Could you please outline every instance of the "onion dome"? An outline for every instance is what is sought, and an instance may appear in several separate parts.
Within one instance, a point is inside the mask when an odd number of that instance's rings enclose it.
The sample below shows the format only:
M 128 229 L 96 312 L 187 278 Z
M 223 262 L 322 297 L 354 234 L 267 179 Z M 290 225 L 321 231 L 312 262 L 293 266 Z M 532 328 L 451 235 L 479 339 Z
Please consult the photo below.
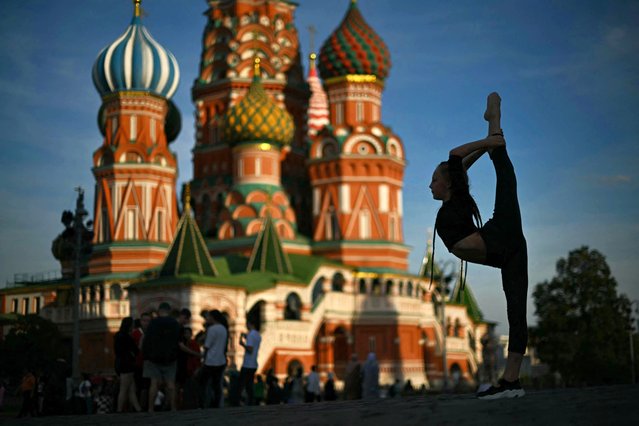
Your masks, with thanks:
M 268 95 L 261 84 L 259 58 L 255 58 L 254 78 L 246 96 L 235 105 L 229 109 L 224 118 L 224 139 L 227 143 L 234 144 L 257 142 L 265 142 L 280 145 L 287 145 L 292 141 L 294 134 L 294 124 L 291 115 L 285 110 L 279 107 L 277 103 Z
M 355 74 L 362 75 L 374 75 L 379 79 L 384 80 L 388 75 L 391 65 L 389 50 L 384 42 L 366 22 L 359 10 L 356 1 L 352 0 L 349 9 L 340 25 L 329 37 L 321 48 L 319 68 L 321 77 L 325 80 L 336 77 Z
M 141 22 L 140 13 L 140 0 L 135 0 L 135 13 L 130 25 L 120 37 L 101 51 L 94 64 L 93 71 L 93 82 L 101 96 L 120 91 L 141 91 L 153 93 L 168 99 L 175 93 L 179 80 L 179 67 L 173 54 L 164 48 L 153 39 Z

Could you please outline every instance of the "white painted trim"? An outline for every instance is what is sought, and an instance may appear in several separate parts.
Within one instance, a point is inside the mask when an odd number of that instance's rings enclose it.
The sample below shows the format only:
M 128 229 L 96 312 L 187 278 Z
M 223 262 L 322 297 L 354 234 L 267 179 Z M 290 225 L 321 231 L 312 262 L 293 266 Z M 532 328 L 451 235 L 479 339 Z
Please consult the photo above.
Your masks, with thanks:
M 364 141 L 370 143 L 374 146 L 376 150 L 375 154 L 383 154 L 384 150 L 382 144 L 375 138 L 369 135 L 361 134 L 357 134 L 351 136 L 344 145 L 342 151 L 347 154 L 351 152 L 352 148 L 357 142 Z
M 379 212 L 382 213 L 387 213 L 389 210 L 389 186 L 385 184 L 381 184 L 380 186 L 379 184 Z
M 340 198 L 339 203 L 339 211 L 342 213 L 351 213 L 351 208 L 350 185 L 346 184 L 341 184 L 343 185 L 339 185 L 339 194 Z

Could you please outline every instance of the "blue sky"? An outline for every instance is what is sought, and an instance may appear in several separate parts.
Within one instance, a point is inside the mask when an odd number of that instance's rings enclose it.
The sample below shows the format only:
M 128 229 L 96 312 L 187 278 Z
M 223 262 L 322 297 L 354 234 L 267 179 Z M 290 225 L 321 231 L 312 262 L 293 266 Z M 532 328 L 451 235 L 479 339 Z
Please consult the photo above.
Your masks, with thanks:
M 390 47 L 393 65 L 384 91 L 382 121 L 402 137 L 408 159 L 405 177 L 405 241 L 412 246 L 411 271 L 418 271 L 428 229 L 433 227 L 437 206 L 427 188 L 433 169 L 455 145 L 484 137 L 487 127 L 482 118 L 487 93 L 497 90 L 502 96 L 502 124 L 518 178 L 520 203 L 529 249 L 530 295 L 536 283 L 553 278 L 557 259 L 585 244 L 605 254 L 622 293 L 639 300 L 639 280 L 635 271 L 639 250 L 639 23 L 639 1 L 455 1 L 359 0 L 360 11 Z M 74 187 L 81 184 L 87 191 L 87 205 L 92 207 L 94 180 L 90 170 L 92 154 L 102 143 L 96 120 L 100 99 L 91 81 L 91 67 L 100 49 L 120 36 L 130 21 L 132 8 L 130 0 L 30 1 L 7 0 L 0 3 L 0 201 L 0 281 L 12 281 L 14 273 L 34 273 L 60 269 L 50 252 L 51 241 L 61 231 L 60 212 L 74 207 Z M 206 6 L 205 0 L 144 0 L 144 23 L 155 39 L 174 53 L 181 67 L 181 82 L 174 99 L 183 115 L 183 130 L 172 146 L 179 158 L 179 183 L 192 176 L 193 111 L 189 92 L 198 69 Z M 301 0 L 295 17 L 304 57 L 309 53 L 308 25 L 316 26 L 318 47 L 341 21 L 349 0 Z M 487 317 L 506 324 L 505 303 L 498 270 L 472 264 L 469 269 L 470 283 Z M 471 188 L 486 221 L 490 217 L 494 198 L 494 172 L 488 158 L 483 158 L 470 170 Z M 438 241 L 439 260 L 451 257 Z M 528 318 L 534 323 L 532 299 Z

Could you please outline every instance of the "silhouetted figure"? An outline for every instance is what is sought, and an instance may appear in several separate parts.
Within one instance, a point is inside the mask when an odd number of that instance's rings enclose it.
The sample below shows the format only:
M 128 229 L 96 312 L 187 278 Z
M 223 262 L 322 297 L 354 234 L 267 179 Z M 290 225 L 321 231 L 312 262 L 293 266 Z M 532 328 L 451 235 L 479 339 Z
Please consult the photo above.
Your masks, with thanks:
M 135 385 L 134 374 L 136 359 L 139 350 L 131 334 L 133 330 L 133 318 L 127 317 L 122 319 L 119 331 L 115 334 L 114 339 L 115 369 L 117 375 L 119 376 L 120 384 L 117 408 L 117 412 L 122 412 L 127 401 L 137 412 L 142 411 L 137 398 Z
M 20 418 L 26 416 L 37 416 L 37 410 L 35 402 L 36 378 L 34 374 L 28 369 L 24 369 L 23 375 L 19 389 L 20 393 L 22 396 L 22 405 L 17 417 Z
M 267 390 L 266 399 L 266 405 L 273 405 L 280 404 L 282 397 L 282 388 L 280 387 L 278 378 L 275 375 L 273 369 L 269 369 L 266 379 Z
M 334 375 L 332 372 L 328 372 L 327 380 L 324 385 L 324 400 L 327 401 L 333 401 L 337 400 L 337 396 L 335 388 Z
M 362 396 L 364 399 L 375 398 L 379 397 L 379 365 L 375 354 L 372 352 L 368 354 L 366 363 L 364 364 L 362 378 Z
M 345 399 L 350 400 L 360 399 L 362 396 L 362 372 L 361 365 L 357 358 L 357 354 L 352 354 L 350 363 L 346 366 L 345 377 L 345 382 L 344 391 Z
M 263 380 L 261 375 L 256 375 L 256 380 L 254 386 L 254 399 L 255 405 L 261 405 L 265 398 L 265 384 Z
M 516 177 L 513 166 L 507 154 L 506 144 L 500 125 L 500 96 L 496 93 L 490 93 L 484 118 L 489 122 L 489 134 L 487 138 L 459 146 L 451 150 L 448 161 L 443 162 L 435 169 L 430 186 L 434 198 L 443 202 L 438 212 L 435 229 L 450 252 L 464 261 L 486 265 L 501 269 L 502 285 L 506 295 L 509 330 L 509 352 L 505 371 L 498 384 L 478 394 L 479 399 L 493 399 L 507 397 L 520 397 L 525 394 L 519 382 L 519 372 L 527 344 L 526 304 L 528 283 L 527 246 L 523 231 L 517 193 Z M 470 194 L 466 171 L 484 152 L 488 152 L 495 168 L 497 180 L 494 213 L 492 218 L 483 225 L 476 203 Z M 465 276 L 460 277 L 463 286 Z
M 149 395 L 149 412 L 153 412 L 158 391 L 161 384 L 165 386 L 165 395 L 168 399 L 172 411 L 177 410 L 176 401 L 175 382 L 179 347 L 178 344 L 180 327 L 176 319 L 171 316 L 171 306 L 163 301 L 159 306 L 157 318 L 153 318 L 143 339 L 144 368 L 143 375 L 151 380 Z
M 218 310 L 212 310 L 207 318 L 209 325 L 204 346 L 206 352 L 204 362 L 202 380 L 206 387 L 210 381 L 212 393 L 211 407 L 215 408 L 219 408 L 222 402 L 223 394 L 222 382 L 224 370 L 226 366 L 226 354 L 228 343 L 228 324 L 222 313 Z
M 321 392 L 320 385 L 320 381 L 319 376 L 317 372 L 317 366 L 313 365 L 309 374 L 307 378 L 305 397 L 305 402 L 312 402 L 319 401 Z
M 246 389 L 247 397 L 246 405 L 254 405 L 254 378 L 258 365 L 257 359 L 261 342 L 261 338 L 260 334 L 257 330 L 253 321 L 249 319 L 247 322 L 248 334 L 241 333 L 239 345 L 245 348 L 245 352 L 242 367 L 240 371 L 240 394 Z
M 239 406 L 241 398 L 240 381 L 240 376 L 236 366 L 232 361 L 226 373 L 228 378 L 228 397 L 230 406 Z

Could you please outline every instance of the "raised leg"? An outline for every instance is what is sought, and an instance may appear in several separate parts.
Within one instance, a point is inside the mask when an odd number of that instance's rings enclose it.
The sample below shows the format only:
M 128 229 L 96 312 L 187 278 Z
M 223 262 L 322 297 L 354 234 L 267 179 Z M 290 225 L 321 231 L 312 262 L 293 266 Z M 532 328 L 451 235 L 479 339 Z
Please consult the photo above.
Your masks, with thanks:
M 501 124 L 500 126 L 501 113 L 500 109 L 501 99 L 499 95 L 495 92 L 493 92 L 487 96 L 487 107 L 484 115 L 484 119 L 489 122 L 488 135 L 496 133 L 501 133 Z

